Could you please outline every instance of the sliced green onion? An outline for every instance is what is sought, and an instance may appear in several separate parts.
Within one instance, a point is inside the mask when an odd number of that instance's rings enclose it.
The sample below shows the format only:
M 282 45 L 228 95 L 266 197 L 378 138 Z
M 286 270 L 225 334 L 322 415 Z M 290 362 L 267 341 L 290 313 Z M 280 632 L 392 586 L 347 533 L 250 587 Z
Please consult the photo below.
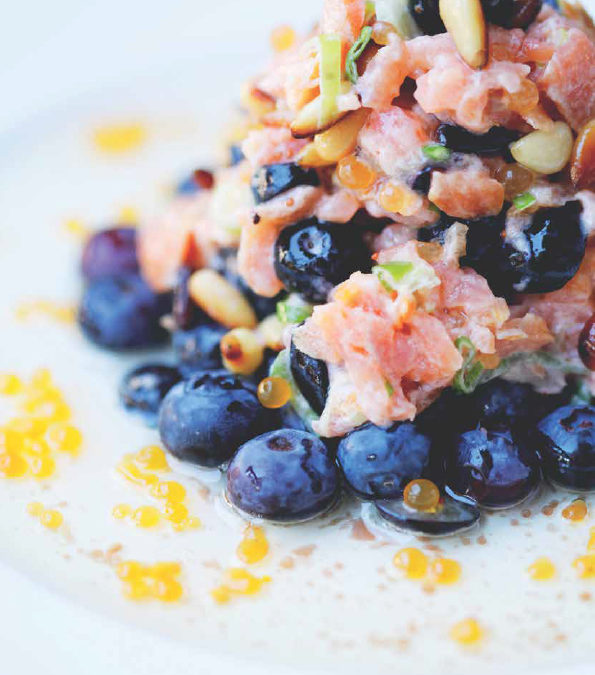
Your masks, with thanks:
M 521 211 L 533 205 L 537 201 L 535 196 L 530 192 L 526 192 L 521 194 L 514 197 L 513 202 L 514 207 L 519 211 Z
M 385 378 L 384 385 L 385 383 L 385 387 L 388 397 L 390 398 L 392 397 L 394 393 L 394 389 L 390 382 L 386 379 Z
M 417 264 L 406 261 L 395 261 L 372 267 L 372 271 L 385 289 L 391 292 L 395 291 L 406 292 L 411 294 L 419 290 L 432 288 L 440 284 L 440 280 L 434 271 L 430 266 L 422 264 Z
M 310 430 L 312 427 L 312 422 L 318 420 L 319 416 L 315 413 L 299 389 L 292 375 L 289 360 L 289 350 L 284 349 L 276 357 L 270 368 L 269 375 L 285 379 L 289 384 L 291 391 L 291 395 L 290 404 L 301 419 L 305 422 Z
M 484 369 L 481 363 L 475 361 L 477 350 L 469 338 L 462 336 L 455 341 L 455 345 L 463 357 L 463 364 L 460 370 L 456 374 L 453 381 L 453 388 L 460 393 L 469 394 L 473 392 L 480 382 Z
M 451 154 L 451 150 L 444 146 L 439 144 L 429 144 L 422 147 L 422 151 L 425 156 L 432 160 L 440 162 L 444 161 L 450 158 Z
M 342 41 L 340 35 L 322 35 L 319 37 L 320 45 L 320 79 L 321 101 L 321 125 L 324 126 L 327 120 L 331 119 L 337 109 L 337 99 L 341 90 Z
M 346 58 L 345 69 L 346 77 L 354 84 L 358 81 L 357 61 L 365 49 L 371 38 L 372 33 L 372 29 L 370 26 L 366 26 L 361 30 L 360 34 L 348 52 Z
M 393 25 L 402 39 L 407 40 L 421 34 L 411 14 L 409 7 L 409 0 L 376 0 L 375 7 L 377 20 L 389 23 Z
M 305 301 L 298 294 L 290 294 L 287 298 L 278 302 L 276 307 L 277 315 L 282 324 L 286 325 L 291 324 L 299 324 L 307 319 L 312 314 L 313 306 Z
M 404 261 L 402 262 L 397 261 L 375 266 L 373 267 L 372 271 L 386 290 L 390 292 L 397 290 L 397 286 L 413 269 L 413 263 Z
M 372 18 L 376 12 L 375 2 L 371 0 L 366 0 L 365 7 L 365 14 L 364 23 L 368 23 Z

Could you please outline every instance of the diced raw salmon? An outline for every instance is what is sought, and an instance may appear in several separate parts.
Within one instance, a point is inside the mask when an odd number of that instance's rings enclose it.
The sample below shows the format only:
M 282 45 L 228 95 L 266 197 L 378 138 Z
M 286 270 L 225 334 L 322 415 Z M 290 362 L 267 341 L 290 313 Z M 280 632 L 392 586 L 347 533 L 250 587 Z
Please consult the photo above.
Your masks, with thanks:
M 400 89 L 409 71 L 408 53 L 402 40 L 396 36 L 387 45 L 381 48 L 369 62 L 364 73 L 358 80 L 356 84 L 356 89 L 361 98 L 362 106 L 382 111 L 390 107 L 392 101 L 399 95 Z
M 443 172 L 433 172 L 428 199 L 440 209 L 455 218 L 471 219 L 487 215 L 496 215 L 501 211 L 504 199 L 504 188 L 499 182 L 491 178 L 487 170 L 470 168 Z
M 548 328 L 547 324 L 543 318 L 531 312 L 522 317 L 509 319 L 498 331 L 497 336 L 496 352 L 501 359 L 516 353 L 528 353 L 540 350 L 553 342 L 554 338 Z
M 361 203 L 353 193 L 344 189 L 338 189 L 334 192 L 323 196 L 318 203 L 315 214 L 320 220 L 339 223 L 346 223 L 350 221 L 361 207 Z
M 321 28 L 321 32 L 327 34 L 336 34 L 340 35 L 348 42 L 354 42 L 361 30 L 364 24 L 366 2 L 363 0 L 325 0 Z
M 293 137 L 288 127 L 266 127 L 265 128 L 252 130 L 242 144 L 242 151 L 253 167 L 271 163 L 286 162 L 292 160 L 307 143 L 307 139 L 297 139 Z
M 246 282 L 254 292 L 267 297 L 274 297 L 283 287 L 277 276 L 274 267 L 274 246 L 279 233 L 284 227 L 312 214 L 323 193 L 322 187 L 300 186 L 282 194 L 275 198 L 258 206 L 255 210 L 253 221 L 242 228 L 238 256 L 238 270 Z

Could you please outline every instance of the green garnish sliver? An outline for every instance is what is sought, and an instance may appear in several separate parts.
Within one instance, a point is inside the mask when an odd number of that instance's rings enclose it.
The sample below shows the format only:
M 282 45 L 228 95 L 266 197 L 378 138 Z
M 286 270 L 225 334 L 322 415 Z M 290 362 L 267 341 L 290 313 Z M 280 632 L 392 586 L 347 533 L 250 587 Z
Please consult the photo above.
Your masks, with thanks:
M 457 391 L 464 394 L 469 394 L 473 392 L 479 383 L 484 369 L 481 363 L 475 360 L 477 350 L 469 338 L 462 336 L 455 341 L 455 345 L 463 357 L 463 363 L 461 368 L 456 374 L 453 381 L 453 388 Z
M 412 271 L 414 267 L 413 263 L 405 261 L 395 261 L 378 265 L 373 267 L 372 271 L 377 277 L 384 288 L 390 292 L 396 290 L 396 285 L 400 282 Z
M 342 50 L 342 41 L 340 35 L 321 35 L 319 39 L 320 41 L 320 79 L 321 101 L 321 118 L 320 122 L 324 127 L 337 111 L 337 99 L 341 90 L 341 72 Z
M 357 69 L 357 61 L 365 49 L 371 38 L 372 34 L 372 29 L 370 26 L 366 26 L 361 30 L 360 34 L 348 52 L 346 57 L 345 70 L 346 77 L 354 84 L 357 82 L 359 76 Z
M 537 201 L 535 196 L 530 192 L 525 192 L 513 198 L 513 205 L 519 212 L 533 205 Z
M 450 149 L 442 145 L 438 144 L 429 144 L 422 147 L 422 151 L 425 156 L 434 161 L 440 162 L 449 159 L 452 153 Z

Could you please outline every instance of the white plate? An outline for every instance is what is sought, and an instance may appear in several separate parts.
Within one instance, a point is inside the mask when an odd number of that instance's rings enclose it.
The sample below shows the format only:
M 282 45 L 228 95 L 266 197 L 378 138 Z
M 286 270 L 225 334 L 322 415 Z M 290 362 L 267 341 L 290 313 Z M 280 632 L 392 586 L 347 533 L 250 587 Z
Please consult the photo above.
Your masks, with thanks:
M 206 22 L 193 37 L 208 49 L 197 50 L 196 61 L 166 59 L 165 39 L 160 70 L 80 97 L 78 83 L 67 98 L 53 99 L 33 116 L 5 122 L 14 130 L 0 139 L 0 262 L 1 306 L 0 369 L 29 373 L 37 366 L 49 366 L 71 402 L 87 443 L 79 459 L 60 461 L 58 476 L 46 484 L 2 481 L 0 493 L 0 588 L 3 598 L 0 643 L 5 673 L 151 674 L 172 675 L 182 672 L 282 672 L 463 673 L 586 673 L 593 656 L 593 623 L 592 584 L 578 581 L 570 563 L 584 552 L 591 522 L 573 525 L 561 518 L 559 506 L 549 517 L 540 508 L 555 497 L 546 492 L 520 510 L 488 516 L 467 545 L 459 538 L 438 542 L 443 554 L 461 561 L 464 576 L 459 584 L 426 592 L 421 584 L 397 578 L 390 561 L 397 548 L 412 543 L 406 536 L 389 543 L 354 540 L 345 509 L 312 524 L 292 528 L 266 527 L 273 551 L 253 572 L 272 575 L 272 581 L 259 597 L 239 599 L 224 607 L 215 606 L 208 593 L 222 579 L 213 562 L 225 567 L 239 564 L 234 553 L 244 525 L 216 499 L 202 501 L 196 480 L 181 476 L 190 491 L 192 509 L 205 523 L 196 533 L 148 532 L 114 521 L 109 513 L 116 502 L 150 503 L 143 495 L 117 479 L 113 469 L 121 456 L 157 439 L 117 407 L 115 391 L 122 372 L 147 356 L 118 357 L 98 351 L 84 342 L 74 328 L 37 318 L 23 325 L 14 321 L 14 306 L 29 297 L 73 301 L 79 292 L 76 271 L 79 243 L 61 229 L 66 217 L 79 217 L 98 226 L 113 219 L 122 205 L 133 204 L 144 216 L 158 209 L 169 181 L 214 155 L 213 127 L 220 127 L 243 74 L 254 69 L 254 59 L 242 60 L 211 38 L 213 23 Z M 185 601 L 177 607 L 124 601 L 113 567 L 96 561 L 95 551 L 104 551 L 116 542 L 124 544 L 123 557 L 147 561 L 180 560 L 184 566 Z M 97 156 L 90 142 L 90 130 L 100 121 L 142 117 L 151 131 L 149 142 L 138 154 L 119 160 Z M 235 23 L 234 53 L 260 53 L 272 4 L 263 2 L 270 12 L 257 18 L 244 11 Z M 488 629 L 480 649 L 463 651 L 447 638 L 452 623 L 472 614 Z M 24 510 L 31 499 L 62 506 L 69 535 L 43 530 Z M 542 554 L 550 557 L 559 569 L 556 581 L 539 584 L 527 579 L 527 565 Z M 215 8 L 202 2 L 221 19 L 239 9 L 235 3 L 220 0 Z M 309 557 L 291 552 L 310 544 L 317 546 Z M 293 570 L 282 567 L 287 556 L 295 560 Z M 530 508 L 531 518 L 522 517 L 520 511 Z M 346 511 L 359 515 L 354 503 Z M 571 497 L 557 496 L 564 505 Z M 176 35 L 171 25 L 164 33 Z

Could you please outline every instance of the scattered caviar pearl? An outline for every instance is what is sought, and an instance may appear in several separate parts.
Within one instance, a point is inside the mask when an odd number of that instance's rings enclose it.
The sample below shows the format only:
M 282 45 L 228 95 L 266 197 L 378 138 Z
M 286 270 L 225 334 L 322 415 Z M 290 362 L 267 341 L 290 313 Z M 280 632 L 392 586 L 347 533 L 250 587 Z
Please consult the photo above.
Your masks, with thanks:
M 257 594 L 261 589 L 264 584 L 271 581 L 270 576 L 264 576 L 260 578 L 253 575 L 248 571 L 242 568 L 231 568 L 226 571 L 224 583 L 211 591 L 212 598 L 219 604 L 223 604 L 229 602 L 234 595 L 241 596 L 248 596 Z
M 591 579 L 595 578 L 595 554 L 588 554 L 578 558 L 573 562 L 573 566 L 577 571 L 579 578 L 586 579 Z
M 182 597 L 183 593 L 182 585 L 177 581 L 173 579 L 159 579 L 156 583 L 153 590 L 153 596 L 157 599 L 163 602 L 176 602 Z
M 175 524 L 181 524 L 186 521 L 189 515 L 188 508 L 184 504 L 173 502 L 167 502 L 163 509 L 163 516 L 169 521 Z
M 47 300 L 33 300 L 35 301 L 24 302 L 17 306 L 15 313 L 17 320 L 21 321 L 25 321 L 34 316 L 43 316 L 52 319 L 61 323 L 74 323 L 76 318 L 76 307 L 72 305 L 66 305 Z
M 253 564 L 261 561 L 267 554 L 269 550 L 269 544 L 264 531 L 261 527 L 248 525 L 244 532 L 244 536 L 237 549 L 237 555 L 245 564 Z
M 139 216 L 138 212 L 136 208 L 130 205 L 123 205 L 119 210 L 118 215 L 117 222 L 129 226 L 135 226 L 139 221 Z
M 587 551 L 590 552 L 594 552 L 595 554 L 595 528 L 592 528 L 590 532 L 590 537 L 587 546 Z
M 461 564 L 454 560 L 445 558 L 438 558 L 433 560 L 430 567 L 430 575 L 433 581 L 437 583 L 446 585 L 455 583 L 460 579 L 461 573 Z
M 472 618 L 468 618 L 457 623 L 451 628 L 450 635 L 453 640 L 463 645 L 471 645 L 480 641 L 483 636 L 482 628 L 476 620 Z
M 37 501 L 33 501 L 35 502 L 30 502 L 27 506 L 27 512 L 31 515 L 35 517 L 40 517 L 43 512 L 44 508 L 42 504 Z
M 23 434 L 25 436 L 41 436 L 47 431 L 47 421 L 39 418 L 21 417 L 15 417 L 6 422 L 6 428 L 17 433 Z
M 116 574 L 123 582 L 123 594 L 130 600 L 156 599 L 162 602 L 175 602 L 183 596 L 183 588 L 177 578 L 181 573 L 181 567 L 178 563 L 170 562 L 159 563 L 152 565 L 145 565 L 137 561 L 126 561 L 119 564 L 116 569 Z
M 260 381 L 257 391 L 258 398 L 263 407 L 271 409 L 281 408 L 288 403 L 291 397 L 291 389 L 289 383 L 282 377 L 271 376 Z
M 382 187 L 378 196 L 378 200 L 381 207 L 386 211 L 392 213 L 396 213 L 407 216 L 414 214 L 419 202 L 419 195 L 418 195 L 405 186 L 398 185 L 388 180 Z
M 372 186 L 376 180 L 377 176 L 376 172 L 368 165 L 353 155 L 348 155 L 340 160 L 337 166 L 337 178 L 342 185 L 347 188 L 357 190 L 366 190 Z
M 296 43 L 296 35 L 294 30 L 290 26 L 282 25 L 275 28 L 271 33 L 270 39 L 271 45 L 274 51 L 279 52 L 285 51 L 291 48 Z
M 124 519 L 131 515 L 133 510 L 131 506 L 127 504 L 117 504 L 112 510 L 112 516 L 117 519 L 120 520 Z
M 77 453 L 82 444 L 82 435 L 79 429 L 72 425 L 59 422 L 51 425 L 48 429 L 47 434 L 48 443 L 56 450 L 73 454 Z
M 372 38 L 375 43 L 382 46 L 388 45 L 392 37 L 399 35 L 392 23 L 381 21 L 376 21 L 372 27 Z
M 52 476 L 55 471 L 55 462 L 51 457 L 43 456 L 36 457 L 31 457 L 28 462 L 30 471 L 32 476 L 38 479 L 46 479 Z
M 17 478 L 25 476 L 28 470 L 28 463 L 21 457 L 14 453 L 0 453 L 0 476 L 7 478 Z
M 535 177 L 532 171 L 519 164 L 514 163 L 500 166 L 495 173 L 495 178 L 503 185 L 505 192 L 505 198 L 511 200 L 518 195 L 528 191 L 534 183 Z
M 409 482 L 405 488 L 403 498 L 406 505 L 415 510 L 427 512 L 433 511 L 438 507 L 440 500 L 440 493 L 438 488 L 432 481 L 425 479 L 418 479 Z
M 137 464 L 150 471 L 168 471 L 170 468 L 166 458 L 166 455 L 163 449 L 155 445 L 151 445 L 143 448 L 137 452 L 134 458 Z
M 0 374 L 0 394 L 6 396 L 13 396 L 22 393 L 23 389 L 23 382 L 18 376 L 12 373 L 7 373 L 3 374 Z
M 562 510 L 562 516 L 566 519 L 573 521 L 581 521 L 585 519 L 588 515 L 588 511 L 586 502 L 583 499 L 579 498 L 574 500 L 574 501 Z
M 129 481 L 137 485 L 144 486 L 156 485 L 159 481 L 158 477 L 154 474 L 142 471 L 135 463 L 131 455 L 126 455 L 116 468 L 121 475 Z
M 143 506 L 136 509 L 135 510 L 132 515 L 132 519 L 138 527 L 145 528 L 151 528 L 157 526 L 160 520 L 160 514 L 157 508 L 150 506 Z
M 151 487 L 150 491 L 151 495 L 157 498 L 166 500 L 169 502 L 182 502 L 186 496 L 186 489 L 180 483 L 173 481 L 164 481 L 158 483 Z
M 417 548 L 406 548 L 397 552 L 393 559 L 394 566 L 404 572 L 406 577 L 410 579 L 421 579 L 426 576 L 428 569 L 428 560 L 425 554 Z
M 528 572 L 530 577 L 535 580 L 540 581 L 550 580 L 556 575 L 556 569 L 553 563 L 547 557 L 541 557 L 528 567 Z
M 122 123 L 118 124 L 109 124 L 96 128 L 93 133 L 93 139 L 96 149 L 107 154 L 120 154 L 130 152 L 139 148 L 146 141 L 148 134 L 146 128 L 141 123 Z
M 235 328 L 222 337 L 220 344 L 220 348 L 223 364 L 227 370 L 233 373 L 248 376 L 255 372 L 261 364 L 264 356 L 264 349 L 257 336 L 254 331 L 246 328 Z
M 63 230 L 68 233 L 78 238 L 83 240 L 87 238 L 90 234 L 90 229 L 79 219 L 74 218 L 70 218 L 64 222 L 63 226 Z
M 49 509 L 43 511 L 40 516 L 40 521 L 43 526 L 49 529 L 55 530 L 59 528 L 63 522 L 63 515 L 58 511 L 53 509 Z
M 22 434 L 7 427 L 0 429 L 0 452 L 19 453 L 22 451 L 24 443 L 24 439 Z

